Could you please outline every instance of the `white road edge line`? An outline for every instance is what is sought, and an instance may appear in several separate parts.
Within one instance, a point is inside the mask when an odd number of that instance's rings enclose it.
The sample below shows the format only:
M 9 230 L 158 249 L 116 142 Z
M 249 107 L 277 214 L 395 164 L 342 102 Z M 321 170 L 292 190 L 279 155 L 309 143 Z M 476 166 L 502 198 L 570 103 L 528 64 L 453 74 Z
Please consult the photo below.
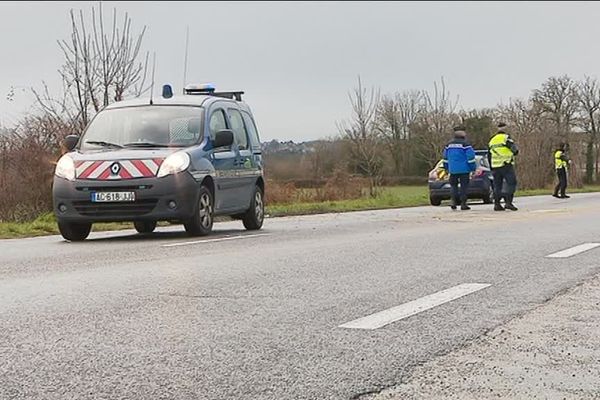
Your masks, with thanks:
M 580 245 L 579 245 L 557 252 L 546 256 L 546 258 L 567 258 L 593 249 L 600 246 L 600 243 L 585 243 Z
M 264 234 L 257 234 L 245 235 L 231 236 L 219 238 L 199 240 L 195 241 L 184 242 L 165 244 L 162 245 L 162 247 L 174 247 L 206 243 L 225 241 L 250 238 L 263 236 L 267 236 L 271 235 L 266 233 Z
M 465 283 L 420 298 L 386 310 L 361 318 L 354 320 L 339 326 L 339 328 L 372 330 L 377 329 L 389 324 L 414 315 L 459 298 L 491 286 L 491 284 L 471 283 Z

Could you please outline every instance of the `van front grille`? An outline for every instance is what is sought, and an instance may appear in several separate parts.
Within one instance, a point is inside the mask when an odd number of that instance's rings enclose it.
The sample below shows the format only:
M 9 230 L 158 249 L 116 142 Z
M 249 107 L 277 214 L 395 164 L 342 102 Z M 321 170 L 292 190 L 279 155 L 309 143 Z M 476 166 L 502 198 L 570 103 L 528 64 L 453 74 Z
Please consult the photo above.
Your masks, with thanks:
M 144 199 L 131 202 L 107 203 L 100 203 L 88 201 L 74 201 L 73 204 L 77 212 L 84 216 L 99 217 L 119 217 L 142 216 L 152 211 L 156 205 L 158 201 L 157 199 Z

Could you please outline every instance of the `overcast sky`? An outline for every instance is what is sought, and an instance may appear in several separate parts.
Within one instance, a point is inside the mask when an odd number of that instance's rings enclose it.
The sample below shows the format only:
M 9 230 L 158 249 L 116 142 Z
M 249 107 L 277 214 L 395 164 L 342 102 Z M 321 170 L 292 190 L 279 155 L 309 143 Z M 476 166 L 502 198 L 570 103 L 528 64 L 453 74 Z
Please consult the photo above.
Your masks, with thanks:
M 470 3 L 280 2 L 245 3 L 231 2 L 198 3 L 159 2 L 102 2 L 103 8 L 129 12 L 136 27 L 149 26 L 144 42 L 145 48 L 157 54 L 156 93 L 161 84 L 169 82 L 181 90 L 186 26 L 190 27 L 188 82 L 214 82 L 219 89 L 243 89 L 257 119 L 262 139 L 301 140 L 320 138 L 336 134 L 335 122 L 349 115 L 347 93 L 360 73 L 364 82 L 388 92 L 410 89 L 430 89 L 434 81 L 443 75 L 451 92 L 460 95 L 462 108 L 493 106 L 512 97 L 525 97 L 549 75 L 568 74 L 578 78 L 586 74 L 600 76 L 600 23 L 600 3 L 542 3 Z M 11 87 L 39 86 L 43 79 L 56 89 L 61 56 L 55 40 L 69 37 L 69 8 L 88 10 L 98 2 L 1 2 L 0 10 L 0 124 L 9 125 L 30 107 L 31 98 L 20 89 L 11 103 L 5 99 Z

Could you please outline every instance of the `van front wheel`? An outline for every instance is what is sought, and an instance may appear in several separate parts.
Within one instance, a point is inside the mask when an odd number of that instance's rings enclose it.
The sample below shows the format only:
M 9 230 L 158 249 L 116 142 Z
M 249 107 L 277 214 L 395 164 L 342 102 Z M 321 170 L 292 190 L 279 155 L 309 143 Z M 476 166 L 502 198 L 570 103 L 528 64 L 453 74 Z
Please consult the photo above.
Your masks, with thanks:
M 149 234 L 153 232 L 155 230 L 157 223 L 156 221 L 134 221 L 134 226 L 137 232 L 141 234 Z
M 193 217 L 184 223 L 185 231 L 191 236 L 205 236 L 211 233 L 213 225 L 214 215 L 213 197 L 211 191 L 203 185 L 200 190 L 198 203 Z
M 92 225 L 91 223 L 71 223 L 62 221 L 58 221 L 58 225 L 59 231 L 65 240 L 72 241 L 72 242 L 85 240 L 89 235 Z

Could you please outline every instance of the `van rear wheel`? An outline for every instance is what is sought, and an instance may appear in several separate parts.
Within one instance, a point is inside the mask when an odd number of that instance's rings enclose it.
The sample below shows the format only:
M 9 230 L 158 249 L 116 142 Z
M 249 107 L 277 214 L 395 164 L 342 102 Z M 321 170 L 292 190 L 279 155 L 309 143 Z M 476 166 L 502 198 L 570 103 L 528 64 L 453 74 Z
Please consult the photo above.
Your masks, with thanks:
M 72 241 L 72 242 L 85 240 L 89 235 L 92 225 L 91 223 L 73 223 L 61 221 L 59 219 L 58 224 L 59 231 L 65 240 Z
M 248 230 L 258 230 L 262 227 L 264 220 L 264 205 L 263 194 L 262 190 L 259 186 L 255 186 L 255 188 L 251 203 L 249 208 L 242 218 L 244 227 Z

